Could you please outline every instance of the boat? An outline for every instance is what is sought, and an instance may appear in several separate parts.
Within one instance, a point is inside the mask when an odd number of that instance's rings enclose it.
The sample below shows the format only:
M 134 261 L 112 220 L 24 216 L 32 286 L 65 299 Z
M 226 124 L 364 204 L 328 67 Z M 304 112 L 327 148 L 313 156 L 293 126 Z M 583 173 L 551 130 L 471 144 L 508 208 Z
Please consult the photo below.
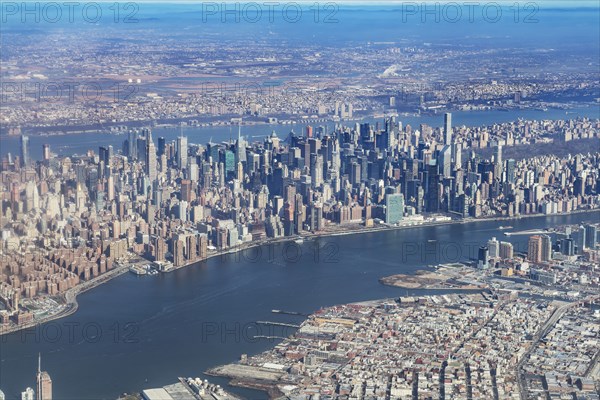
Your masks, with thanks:
M 433 243 L 438 241 L 434 239 L 430 239 L 426 241 L 429 243 Z
M 297 244 L 301 244 L 305 241 L 301 238 L 300 239 L 296 239 L 294 242 Z
M 498 229 L 502 230 L 513 229 L 513 226 L 500 226 Z

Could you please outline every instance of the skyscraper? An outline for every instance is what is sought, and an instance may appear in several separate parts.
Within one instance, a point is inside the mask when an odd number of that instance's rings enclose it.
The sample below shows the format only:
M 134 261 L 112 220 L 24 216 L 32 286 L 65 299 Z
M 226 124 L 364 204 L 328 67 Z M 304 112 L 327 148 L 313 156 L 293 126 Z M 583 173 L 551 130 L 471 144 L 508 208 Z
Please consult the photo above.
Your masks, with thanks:
M 237 163 L 239 162 L 244 163 L 247 161 L 246 152 L 246 145 L 245 140 L 242 139 L 241 134 L 241 120 L 240 123 L 238 127 L 238 138 L 236 143 L 235 154 L 235 162 Z
M 177 153 L 177 163 L 179 168 L 185 168 L 187 165 L 188 147 L 187 142 L 187 138 L 182 135 L 181 135 L 177 138 L 176 145 L 177 145 L 176 149 Z
M 552 258 L 552 244 L 551 237 L 548 235 L 543 234 L 542 236 L 541 234 L 541 261 L 550 261 Z
M 108 147 L 102 146 L 100 146 L 99 149 L 99 159 L 102 163 L 103 161 L 105 166 L 111 165 L 110 164 L 110 159 Z
M 323 182 L 323 156 L 320 154 L 311 154 L 311 166 L 310 164 L 311 172 L 311 182 L 313 187 L 320 187 Z
M 515 183 L 515 173 L 516 163 L 514 159 L 509 159 L 507 160 L 506 171 L 506 180 L 510 183 Z
M 500 244 L 496 239 L 494 236 L 492 239 L 488 241 L 487 245 L 489 252 L 489 257 L 494 258 L 500 257 Z
M 50 158 L 50 145 L 48 144 L 43 144 L 43 159 L 44 161 L 48 161 Z M 1 397 L 0 400 L 2 400 Z
M 158 144 L 157 153 L 159 157 L 165 154 L 166 143 L 166 139 L 163 137 L 159 137 L 158 140 Z
M 146 140 L 146 172 L 152 182 L 157 178 L 157 158 L 156 149 L 152 139 L 151 131 L 148 129 L 146 132 L 147 137 Z
M 572 235 L 573 240 L 576 248 L 575 249 L 575 254 L 582 254 L 585 246 L 586 240 L 586 229 L 582 226 L 576 229 L 575 229 Z
M 478 268 L 483 269 L 487 269 L 489 266 L 489 250 L 487 246 L 480 246 L 478 252 Z
M 444 144 L 447 145 L 451 145 L 452 143 L 452 114 L 450 113 L 445 113 L 444 116 Z
M 191 202 L 192 200 L 192 181 L 188 179 L 182 179 L 181 182 L 181 199 L 182 201 Z
M 35 393 L 33 389 L 29 387 L 25 389 L 25 391 L 21 393 L 21 400 L 35 400 Z
M 502 241 L 500 244 L 499 251 L 499 255 L 501 259 L 512 259 L 513 257 L 514 249 L 513 251 L 513 246 L 511 243 Z
M 587 248 L 594 248 L 597 240 L 597 232 L 598 230 L 596 226 L 592 225 L 589 225 L 585 226 L 586 233 L 585 234 L 585 244 Z
M 438 160 L 439 169 L 439 173 L 444 177 L 448 177 L 452 176 L 452 150 L 450 145 L 445 145 L 439 153 Z
M 37 385 L 37 400 L 52 400 L 52 381 L 49 375 L 46 371 L 41 371 L 41 355 L 38 355 L 38 370 L 36 379 Z
M 131 159 L 136 159 L 137 157 L 137 136 L 138 136 L 136 131 L 130 131 L 128 135 L 128 147 L 127 156 Z
M 501 145 L 497 145 L 494 152 L 494 178 L 501 181 L 503 169 L 502 151 L 502 147 Z
M 404 198 L 402 194 L 385 194 L 385 201 L 386 209 L 385 218 L 387 224 L 393 224 L 397 223 L 403 219 L 404 205 Z
M 25 167 L 29 165 L 29 153 L 30 155 L 29 146 L 29 137 L 25 135 L 21 135 L 20 140 L 21 163 L 21 164 L 24 168 Z
M 529 238 L 528 244 L 528 248 L 527 259 L 533 262 L 538 263 L 542 261 L 542 237 L 538 235 L 534 235 Z

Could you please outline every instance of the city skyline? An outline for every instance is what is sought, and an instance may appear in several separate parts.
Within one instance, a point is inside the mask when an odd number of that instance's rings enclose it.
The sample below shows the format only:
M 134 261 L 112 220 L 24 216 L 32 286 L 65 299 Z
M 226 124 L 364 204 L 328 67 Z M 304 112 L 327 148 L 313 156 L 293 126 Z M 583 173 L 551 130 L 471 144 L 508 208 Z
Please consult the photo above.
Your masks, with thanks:
M 151 0 L 131 3 L 5 3 L 1 4 L 0 48 L 0 400 L 105 399 L 132 400 L 320 400 L 600 399 L 600 105 L 600 7 L 591 1 L 499 2 L 483 3 L 376 1 L 258 3 L 240 2 L 166 2 Z

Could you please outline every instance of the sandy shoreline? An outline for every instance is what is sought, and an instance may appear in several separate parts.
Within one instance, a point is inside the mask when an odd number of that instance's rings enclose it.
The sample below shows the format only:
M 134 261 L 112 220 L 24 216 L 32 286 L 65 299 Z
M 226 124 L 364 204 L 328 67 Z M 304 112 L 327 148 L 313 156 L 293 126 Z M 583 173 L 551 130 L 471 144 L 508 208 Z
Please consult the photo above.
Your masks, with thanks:
M 454 220 L 425 222 L 417 224 L 394 226 L 378 226 L 369 228 L 362 226 L 355 226 L 351 229 L 313 233 L 306 233 L 298 235 L 247 243 L 221 251 L 212 252 L 203 260 L 197 260 L 173 269 L 167 272 L 174 271 L 221 256 L 236 253 L 265 245 L 290 242 L 301 239 L 311 239 L 379 232 L 416 228 L 422 228 L 436 226 L 492 221 L 508 221 L 526 218 L 561 216 L 592 213 L 600 211 L 600 209 L 585 209 L 566 213 L 546 215 L 542 214 L 532 214 L 509 217 L 493 217 L 473 218 Z M 114 269 L 89 281 L 83 283 L 65 292 L 65 308 L 58 312 L 33 321 L 21 326 L 12 326 L 0 329 L 0 336 L 20 331 L 71 315 L 78 310 L 77 296 L 127 272 L 129 268 L 129 264 Z

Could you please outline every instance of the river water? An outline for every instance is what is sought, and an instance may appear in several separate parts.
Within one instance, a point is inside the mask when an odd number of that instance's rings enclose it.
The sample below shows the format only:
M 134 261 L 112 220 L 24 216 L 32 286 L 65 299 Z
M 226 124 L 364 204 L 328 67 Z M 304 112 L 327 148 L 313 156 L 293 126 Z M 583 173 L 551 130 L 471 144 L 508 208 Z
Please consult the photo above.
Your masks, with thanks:
M 527 230 L 569 223 L 600 220 L 600 212 L 566 216 L 525 218 L 512 221 L 486 221 L 323 238 L 298 244 L 293 243 L 265 246 L 234 255 L 219 257 L 164 275 L 138 277 L 128 273 L 79 296 L 80 309 L 69 317 L 48 323 L 37 328 L 0 337 L 0 387 L 10 399 L 18 398 L 26 386 L 34 386 L 38 352 L 42 353 L 42 366 L 53 377 L 54 399 L 114 399 L 120 394 L 173 383 L 178 376 L 201 376 L 207 368 L 237 360 L 242 353 L 255 354 L 272 347 L 277 341 L 265 339 L 254 339 L 254 335 L 285 336 L 293 332 L 292 328 L 270 328 L 256 325 L 255 321 L 272 321 L 299 324 L 301 317 L 271 313 L 272 308 L 307 313 L 331 305 L 420 293 L 381 285 L 378 278 L 397 273 L 410 273 L 426 265 L 463 260 L 476 257 L 478 247 L 494 236 L 514 243 L 515 250 L 526 251 L 527 236 L 504 236 L 500 226 L 511 225 L 517 230 Z M 236 392 L 252 399 L 266 397 L 262 392 L 231 388 Z M 211 378 L 214 382 L 225 384 L 226 380 Z
M 579 105 L 567 111 L 562 109 L 536 110 L 520 110 L 500 111 L 496 110 L 482 111 L 462 111 L 453 113 L 453 126 L 481 126 L 514 121 L 520 118 L 531 120 L 547 120 L 570 119 L 579 117 L 600 118 L 600 108 L 596 105 Z M 33 160 L 41 160 L 43 144 L 49 144 L 52 152 L 59 155 L 84 154 L 90 149 L 98 153 L 98 147 L 112 145 L 116 151 L 120 150 L 128 136 L 97 132 L 88 132 L 84 133 L 56 135 L 52 136 L 30 135 L 30 154 Z M 205 144 L 211 139 L 215 142 L 219 142 L 237 138 L 237 127 L 219 126 L 209 127 L 186 127 L 183 131 L 188 138 L 188 143 Z M 242 133 L 250 142 L 261 139 L 275 131 L 281 138 L 285 138 L 292 129 L 297 133 L 303 132 L 307 124 L 299 124 L 282 125 L 284 124 L 243 126 Z M 443 123 L 443 115 L 404 116 L 397 117 L 405 125 L 410 125 L 417 129 L 420 123 L 424 123 L 434 127 L 440 127 Z M 12 156 L 20 154 L 18 136 L 2 136 L 0 138 L 0 158 L 11 152 Z M 156 144 L 157 137 L 165 137 L 167 141 L 174 140 L 181 133 L 178 127 L 153 129 L 153 137 Z M 313 127 L 324 125 L 330 133 L 336 124 L 332 122 L 316 122 L 309 124 Z M 383 119 L 368 118 L 364 120 L 373 123 L 378 121 L 382 123 Z M 354 126 L 354 120 L 341 123 L 346 126 Z

